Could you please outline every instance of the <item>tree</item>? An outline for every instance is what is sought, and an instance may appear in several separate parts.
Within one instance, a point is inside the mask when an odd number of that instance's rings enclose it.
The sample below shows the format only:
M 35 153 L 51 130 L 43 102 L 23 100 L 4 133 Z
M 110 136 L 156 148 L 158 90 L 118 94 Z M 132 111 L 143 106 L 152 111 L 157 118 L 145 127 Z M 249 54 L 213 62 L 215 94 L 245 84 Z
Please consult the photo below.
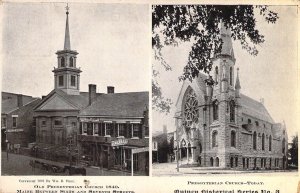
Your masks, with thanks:
M 298 167 L 298 133 L 295 137 L 294 135 L 292 141 L 291 146 L 288 151 L 289 151 L 289 155 L 291 159 L 290 162 L 290 164 L 297 165 Z
M 236 5 L 154 5 L 152 8 L 152 46 L 154 54 L 154 58 L 161 63 L 165 70 L 169 71 L 173 68 L 166 62 L 161 52 L 163 46 L 175 46 L 183 42 L 192 42 L 193 44 L 188 56 L 188 61 L 184 68 L 179 80 L 192 79 L 198 76 L 200 71 L 209 74 L 212 67 L 212 59 L 222 50 L 222 42 L 220 35 L 219 25 L 221 21 L 226 28 L 230 29 L 232 33 L 232 39 L 240 42 L 242 48 L 255 57 L 258 53 L 256 46 L 264 42 L 264 36 L 259 33 L 256 25 L 255 12 L 264 17 L 267 23 L 275 23 L 278 18 L 278 14 L 269 10 L 268 6 Z M 159 73 L 156 69 L 153 68 L 152 93 L 153 108 L 162 112 L 169 112 L 172 103 L 170 99 L 163 98 L 161 87 L 156 79 Z

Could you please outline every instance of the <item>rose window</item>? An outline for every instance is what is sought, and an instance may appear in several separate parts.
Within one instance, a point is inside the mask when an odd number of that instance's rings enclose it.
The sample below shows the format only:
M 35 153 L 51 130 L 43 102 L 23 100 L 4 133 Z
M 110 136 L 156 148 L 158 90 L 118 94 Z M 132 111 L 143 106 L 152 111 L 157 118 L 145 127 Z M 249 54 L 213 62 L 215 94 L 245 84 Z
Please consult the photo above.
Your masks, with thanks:
M 199 111 L 198 106 L 198 102 L 196 96 L 196 95 L 192 89 L 190 90 L 189 90 L 186 96 L 184 104 L 184 110 L 183 108 L 184 114 L 184 121 L 185 125 L 189 127 L 190 125 L 191 127 L 192 123 L 198 123 Z

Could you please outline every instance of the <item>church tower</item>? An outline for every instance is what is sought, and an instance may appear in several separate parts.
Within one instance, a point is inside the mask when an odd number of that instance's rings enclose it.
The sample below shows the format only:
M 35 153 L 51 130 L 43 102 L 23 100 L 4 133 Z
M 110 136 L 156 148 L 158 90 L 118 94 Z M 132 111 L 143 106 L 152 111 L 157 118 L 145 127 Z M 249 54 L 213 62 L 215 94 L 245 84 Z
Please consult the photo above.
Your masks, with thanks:
M 54 74 L 54 88 L 63 90 L 65 92 L 70 95 L 79 95 L 80 91 L 80 73 L 82 72 L 79 67 L 78 69 L 76 66 L 76 61 L 78 52 L 75 50 L 71 50 L 70 36 L 69 29 L 69 8 L 67 4 L 66 11 L 66 22 L 65 35 L 64 48 L 63 50 L 59 50 L 56 52 L 57 56 L 57 68 L 54 68 L 53 72 Z
M 233 91 L 234 89 L 234 67 L 236 59 L 235 58 L 232 43 L 231 34 L 230 29 L 225 27 L 223 22 L 221 22 L 220 26 L 220 30 L 221 38 L 223 43 L 221 52 L 216 54 L 215 55 L 213 62 L 213 67 L 215 86 L 214 85 L 215 90 L 215 94 L 219 94 L 221 93 L 228 92 L 229 90 Z
M 210 111 L 207 113 L 210 113 L 210 124 L 208 128 L 209 139 L 211 140 L 209 149 L 208 150 L 208 157 L 206 161 L 207 165 L 212 165 L 210 159 L 214 157 L 218 158 L 218 166 L 224 168 L 228 167 L 230 163 L 229 158 L 229 153 L 233 148 L 230 147 L 233 145 L 236 147 L 236 144 L 232 144 L 231 145 L 230 138 L 231 133 L 236 136 L 237 134 L 237 127 L 232 127 L 229 125 L 235 125 L 236 118 L 235 101 L 234 78 L 234 71 L 235 59 L 232 42 L 230 28 L 226 28 L 226 27 L 222 21 L 220 24 L 220 34 L 222 41 L 222 48 L 220 53 L 216 53 L 213 60 L 213 78 L 215 83 L 213 90 L 213 96 L 210 103 Z

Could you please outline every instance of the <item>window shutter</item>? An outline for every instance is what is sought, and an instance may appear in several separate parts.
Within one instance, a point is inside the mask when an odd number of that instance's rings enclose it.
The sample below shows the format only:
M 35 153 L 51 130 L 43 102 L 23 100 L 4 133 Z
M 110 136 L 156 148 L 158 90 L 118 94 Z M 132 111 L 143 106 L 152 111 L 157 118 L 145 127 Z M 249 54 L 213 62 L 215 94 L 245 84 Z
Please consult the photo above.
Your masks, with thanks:
M 82 134 L 82 122 L 80 122 L 80 124 L 79 133 Z
M 130 133 L 131 135 L 130 122 L 128 121 L 126 122 L 125 133 L 125 137 L 127 138 L 131 138 Z
M 142 132 L 143 134 L 143 128 L 142 124 L 139 124 L 139 132 L 138 136 L 141 140 L 143 137 Z
M 111 136 L 113 137 L 117 137 L 117 134 L 116 127 L 117 129 L 116 125 L 116 121 L 113 121 L 112 124 L 112 131 L 110 132 L 112 132 Z

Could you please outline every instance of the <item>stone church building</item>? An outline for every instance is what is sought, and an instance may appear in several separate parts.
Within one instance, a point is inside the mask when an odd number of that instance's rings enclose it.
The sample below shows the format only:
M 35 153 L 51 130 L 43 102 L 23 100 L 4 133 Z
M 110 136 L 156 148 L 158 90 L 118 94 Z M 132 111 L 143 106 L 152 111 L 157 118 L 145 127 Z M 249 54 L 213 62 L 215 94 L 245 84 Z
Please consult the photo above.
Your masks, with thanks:
M 175 117 L 177 132 L 176 140 L 174 144 L 175 153 L 177 153 L 177 144 L 179 148 L 178 155 L 181 164 L 197 164 L 204 167 L 214 167 L 244 169 L 267 169 L 286 168 L 287 164 L 287 134 L 285 124 L 275 123 L 265 107 L 263 100 L 257 101 L 241 93 L 241 84 L 239 80 L 239 69 L 236 69 L 236 77 L 235 74 L 235 59 L 230 30 L 221 25 L 221 37 L 223 41 L 222 52 L 214 56 L 212 72 L 214 76 L 207 76 L 201 73 L 191 82 L 188 80 L 184 81 L 176 103 L 176 112 Z
M 77 61 L 78 51 L 71 49 L 69 29 L 69 12 L 67 6 L 64 49 L 56 52 L 57 58 L 57 67 L 53 68 L 54 78 L 54 89 L 37 104 L 34 109 L 34 116 L 36 124 L 36 139 L 37 147 L 41 150 L 45 150 L 50 159 L 55 159 L 61 156 L 72 154 L 72 160 L 84 158 L 89 165 L 110 169 L 134 170 L 135 172 L 148 173 L 149 155 L 149 142 L 148 138 L 149 134 L 148 118 L 149 92 L 136 92 L 116 93 L 113 86 L 107 86 L 107 93 L 97 93 L 96 85 L 89 84 L 89 92 L 80 92 L 80 75 L 82 71 L 78 66 Z

